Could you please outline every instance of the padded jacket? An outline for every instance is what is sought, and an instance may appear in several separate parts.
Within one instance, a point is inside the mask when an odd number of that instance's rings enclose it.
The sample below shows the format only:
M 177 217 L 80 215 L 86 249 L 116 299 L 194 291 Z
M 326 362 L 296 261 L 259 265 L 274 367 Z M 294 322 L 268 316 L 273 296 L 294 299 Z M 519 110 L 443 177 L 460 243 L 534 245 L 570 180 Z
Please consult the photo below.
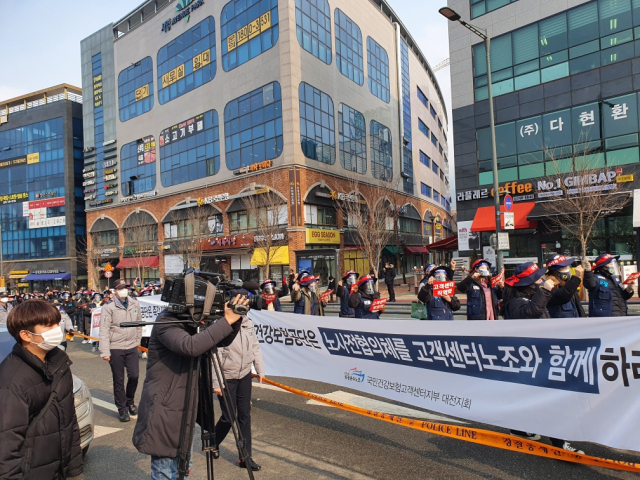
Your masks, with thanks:
M 129 296 L 126 308 L 118 298 L 102 306 L 100 318 L 100 337 L 99 349 L 101 357 L 111 357 L 111 350 L 128 350 L 136 347 L 140 344 L 142 333 L 142 327 L 128 328 L 119 327 L 122 322 L 142 322 L 141 308 L 137 300 Z

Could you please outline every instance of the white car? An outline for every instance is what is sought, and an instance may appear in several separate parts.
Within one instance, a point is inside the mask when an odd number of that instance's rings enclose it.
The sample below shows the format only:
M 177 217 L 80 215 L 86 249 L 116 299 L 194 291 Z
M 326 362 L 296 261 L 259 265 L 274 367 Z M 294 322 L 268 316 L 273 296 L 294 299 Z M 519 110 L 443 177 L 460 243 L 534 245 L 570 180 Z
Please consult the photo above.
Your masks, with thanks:
M 94 437 L 94 409 L 91 394 L 85 383 L 73 374 L 74 403 L 80 432 L 81 449 L 84 457 L 87 453 L 90 443 Z M 10 335 L 5 325 L 0 325 L 0 363 L 11 353 L 16 340 Z

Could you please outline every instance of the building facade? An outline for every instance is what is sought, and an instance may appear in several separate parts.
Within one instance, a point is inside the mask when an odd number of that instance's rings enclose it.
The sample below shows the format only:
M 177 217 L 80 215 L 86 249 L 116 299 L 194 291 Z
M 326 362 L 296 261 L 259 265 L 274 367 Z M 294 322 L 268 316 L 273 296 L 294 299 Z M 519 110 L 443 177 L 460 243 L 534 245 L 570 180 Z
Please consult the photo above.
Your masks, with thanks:
M 424 245 L 448 236 L 451 230 L 446 110 L 439 87 L 423 54 L 386 1 L 268 0 L 203 0 L 178 2 L 146 2 L 119 21 L 81 41 L 85 132 L 85 204 L 92 239 L 97 234 L 98 270 L 107 262 L 117 264 L 120 277 L 155 280 L 178 269 L 179 262 L 171 254 L 171 244 L 189 234 L 183 226 L 191 204 L 211 208 L 211 238 L 203 264 L 240 278 L 255 278 L 259 261 L 251 235 L 253 226 L 241 199 L 250 194 L 273 194 L 281 200 L 281 233 L 289 245 L 270 275 L 287 276 L 289 268 L 310 270 L 325 279 L 356 263 L 364 268 L 365 262 L 348 232 L 352 229 L 336 209 L 336 196 L 348 194 L 354 182 L 382 184 L 402 193 L 400 231 L 404 261 L 408 270 L 427 261 Z M 133 248 L 133 225 L 141 222 L 158 226 L 147 243 L 144 273 L 139 269 L 139 249 Z M 333 230 L 336 234 L 314 235 L 314 230 Z M 387 254 L 394 254 L 398 247 L 389 246 Z
M 86 222 L 82 190 L 83 148 L 82 99 L 80 89 L 64 84 L 0 102 L 0 218 L 3 270 L 10 292 L 44 291 L 47 287 L 53 289 L 74 289 L 86 284 L 86 267 L 78 258 L 82 258 L 86 235 Z
M 604 195 L 627 195 L 639 185 L 638 94 L 640 87 L 640 47 L 635 26 L 640 24 L 640 9 L 629 0 L 560 1 L 526 0 L 495 2 L 480 0 L 449 0 L 449 6 L 476 26 L 485 29 L 491 37 L 491 70 L 495 113 L 498 174 L 501 195 L 511 194 L 515 216 L 515 229 L 510 231 L 510 250 L 504 253 L 507 270 L 528 259 L 543 263 L 554 252 L 575 256 L 580 254 L 580 245 L 566 230 L 553 227 L 551 201 L 563 201 L 561 188 L 549 181 L 552 177 L 568 186 L 578 181 L 574 172 L 589 169 L 593 174 L 593 190 Z M 486 255 L 495 221 L 493 215 L 493 176 L 485 44 L 457 22 L 449 22 L 458 228 L 465 233 L 461 256 Z M 633 226 L 633 207 L 630 197 L 627 205 L 597 223 L 587 249 L 590 260 L 605 251 L 620 256 L 624 264 L 635 264 L 638 238 Z

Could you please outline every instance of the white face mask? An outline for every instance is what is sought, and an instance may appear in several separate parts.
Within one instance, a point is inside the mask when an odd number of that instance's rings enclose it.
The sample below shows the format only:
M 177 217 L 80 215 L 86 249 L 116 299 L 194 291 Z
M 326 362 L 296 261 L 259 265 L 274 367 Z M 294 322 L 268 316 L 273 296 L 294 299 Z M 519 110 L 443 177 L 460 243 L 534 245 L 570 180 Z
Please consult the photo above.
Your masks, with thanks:
M 117 290 L 116 291 L 117 294 L 120 299 L 125 299 L 128 295 L 128 290 L 125 288 Z
M 34 335 L 39 335 L 43 338 L 43 342 L 39 343 L 32 341 L 31 343 L 41 348 L 42 350 L 49 351 L 55 348 L 60 345 L 64 338 L 64 336 L 59 325 L 56 325 L 51 329 L 41 333 L 42 334 L 35 334 L 31 332 Z

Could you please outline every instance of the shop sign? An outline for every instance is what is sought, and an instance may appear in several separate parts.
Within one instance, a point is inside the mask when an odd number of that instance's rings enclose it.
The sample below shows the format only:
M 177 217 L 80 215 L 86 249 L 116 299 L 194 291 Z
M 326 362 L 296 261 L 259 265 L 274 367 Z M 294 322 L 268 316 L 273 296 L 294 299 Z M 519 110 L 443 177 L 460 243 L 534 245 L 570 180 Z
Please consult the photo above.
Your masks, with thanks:
M 31 229 L 44 228 L 49 227 L 62 226 L 66 225 L 66 216 L 60 216 L 58 217 L 53 217 L 37 219 L 28 219 L 28 228 Z
M 303 209 L 301 187 L 300 170 L 297 168 L 289 168 L 289 193 L 290 197 L 289 201 L 290 205 L 290 226 L 304 226 L 303 213 Z
M 90 205 L 92 207 L 98 206 L 111 203 L 113 202 L 113 199 L 111 198 L 107 198 L 109 199 L 105 199 L 95 202 L 90 202 L 89 206 Z
M 37 270 L 32 272 L 34 274 L 40 275 L 41 274 L 53 274 L 66 273 L 66 270 Z
M 508 182 L 503 186 L 498 188 L 500 196 L 510 193 L 514 202 L 519 201 L 530 200 L 534 198 L 533 192 L 534 190 L 534 185 L 530 182 L 526 183 L 512 182 Z M 457 192 L 457 201 L 467 201 L 481 199 L 492 198 L 494 195 L 494 189 L 483 188 L 459 192 Z
M 104 181 L 114 180 L 118 177 L 114 174 L 110 174 L 103 177 L 104 179 Z
M 95 171 L 90 171 L 92 172 L 83 173 L 83 178 L 94 178 L 96 175 Z
M 284 241 L 285 239 L 285 234 L 282 232 L 278 233 L 276 233 L 271 235 L 272 241 Z M 254 242 L 263 242 L 267 239 L 265 235 L 254 235 Z
M 29 209 L 47 208 L 63 206 L 65 205 L 65 198 L 63 197 L 50 198 L 52 199 L 40 200 L 32 201 L 28 202 Z
M 27 288 L 29 287 L 29 283 L 27 282 L 23 283 L 17 283 L 17 286 L 20 288 Z
M 117 172 L 117 169 L 115 168 L 110 168 L 112 169 L 105 170 L 103 171 L 103 175 L 109 175 Z
M 90 201 L 95 199 L 96 198 L 96 194 L 92 194 L 90 195 L 86 195 L 84 198 L 85 201 Z
M 96 170 L 96 164 L 94 163 L 87 166 L 84 168 L 83 169 L 83 173 L 86 173 L 91 172 Z
M 98 108 L 98 107 L 102 106 L 103 102 L 102 94 L 103 92 L 102 73 L 93 77 L 93 88 L 94 108 Z
M 176 11 L 181 12 L 171 19 L 166 20 L 162 25 L 161 31 L 166 32 L 170 31 L 171 27 L 178 22 L 185 18 L 187 24 L 190 18 L 190 14 L 195 10 L 204 4 L 204 0 L 181 0 L 175 8 Z
M 12 166 L 26 164 L 27 162 L 27 158 L 25 157 L 21 157 L 17 158 L 0 162 L 0 168 L 10 167 Z
M 132 247 L 124 247 L 124 254 L 127 255 L 139 254 L 154 253 L 155 251 L 155 246 L 151 245 L 150 246 Z
M 266 188 L 259 188 L 254 190 L 253 193 L 254 195 L 258 195 L 268 193 L 270 192 L 270 188 L 268 187 L 264 187 Z
M 248 166 L 237 169 L 232 172 L 236 175 L 245 174 L 250 172 L 254 172 L 270 168 L 274 165 L 272 160 L 266 160 L 266 161 L 255 163 Z
M 201 198 L 203 197 L 199 197 L 197 201 L 198 206 L 206 205 L 225 201 L 229 200 L 229 193 L 221 193 L 223 194 Z
M 204 250 L 214 250 L 236 248 L 246 248 L 254 246 L 254 239 L 252 234 L 244 234 L 240 235 L 233 235 L 204 239 L 205 243 L 203 246 Z
M 115 183 L 111 183 L 109 184 L 105 184 L 104 187 L 105 191 L 107 189 L 116 188 L 117 186 L 117 184 Z
M 139 200 L 144 198 L 153 197 L 157 195 L 157 191 L 149 191 L 151 192 L 146 192 L 129 196 L 120 198 L 120 203 L 124 203 L 132 201 Z
M 103 162 L 103 168 L 108 168 L 113 166 L 117 164 L 117 161 L 115 160 L 111 160 Z
M 28 200 L 28 195 L 27 191 L 22 193 L 10 194 L 0 196 L 0 204 L 8 204 L 24 202 L 26 200 Z
M 23 275 L 25 276 L 29 274 L 29 271 L 27 270 L 12 270 L 8 273 L 11 275 L 16 275 L 14 276 Z
M 306 228 L 306 244 L 340 244 L 340 234 L 339 230 L 318 229 L 312 228 Z
M 271 12 L 267 12 L 249 23 L 230 35 L 226 38 L 228 53 L 234 50 L 239 46 L 243 44 L 271 28 Z
M 84 181 L 82 185 L 85 186 L 93 185 L 97 182 L 94 180 L 86 180 L 88 181 Z
M 117 252 L 117 248 L 113 247 L 114 248 L 108 248 L 94 249 L 93 251 L 94 255 L 97 255 L 101 257 L 110 257 Z
M 105 196 L 110 196 L 117 195 L 118 191 L 119 190 L 115 189 L 113 190 L 109 190 L 105 192 Z
M 619 183 L 624 183 L 633 182 L 634 180 L 634 176 L 633 174 L 630 174 L 626 175 L 620 175 L 616 177 L 616 182 Z
M 37 193 L 35 195 L 35 199 L 42 199 L 56 197 L 57 193 L 57 191 L 51 191 L 47 192 Z
M 156 158 L 156 144 L 155 140 L 153 136 L 147 136 L 137 141 L 137 165 L 140 166 L 146 164 L 150 164 L 155 162 Z

